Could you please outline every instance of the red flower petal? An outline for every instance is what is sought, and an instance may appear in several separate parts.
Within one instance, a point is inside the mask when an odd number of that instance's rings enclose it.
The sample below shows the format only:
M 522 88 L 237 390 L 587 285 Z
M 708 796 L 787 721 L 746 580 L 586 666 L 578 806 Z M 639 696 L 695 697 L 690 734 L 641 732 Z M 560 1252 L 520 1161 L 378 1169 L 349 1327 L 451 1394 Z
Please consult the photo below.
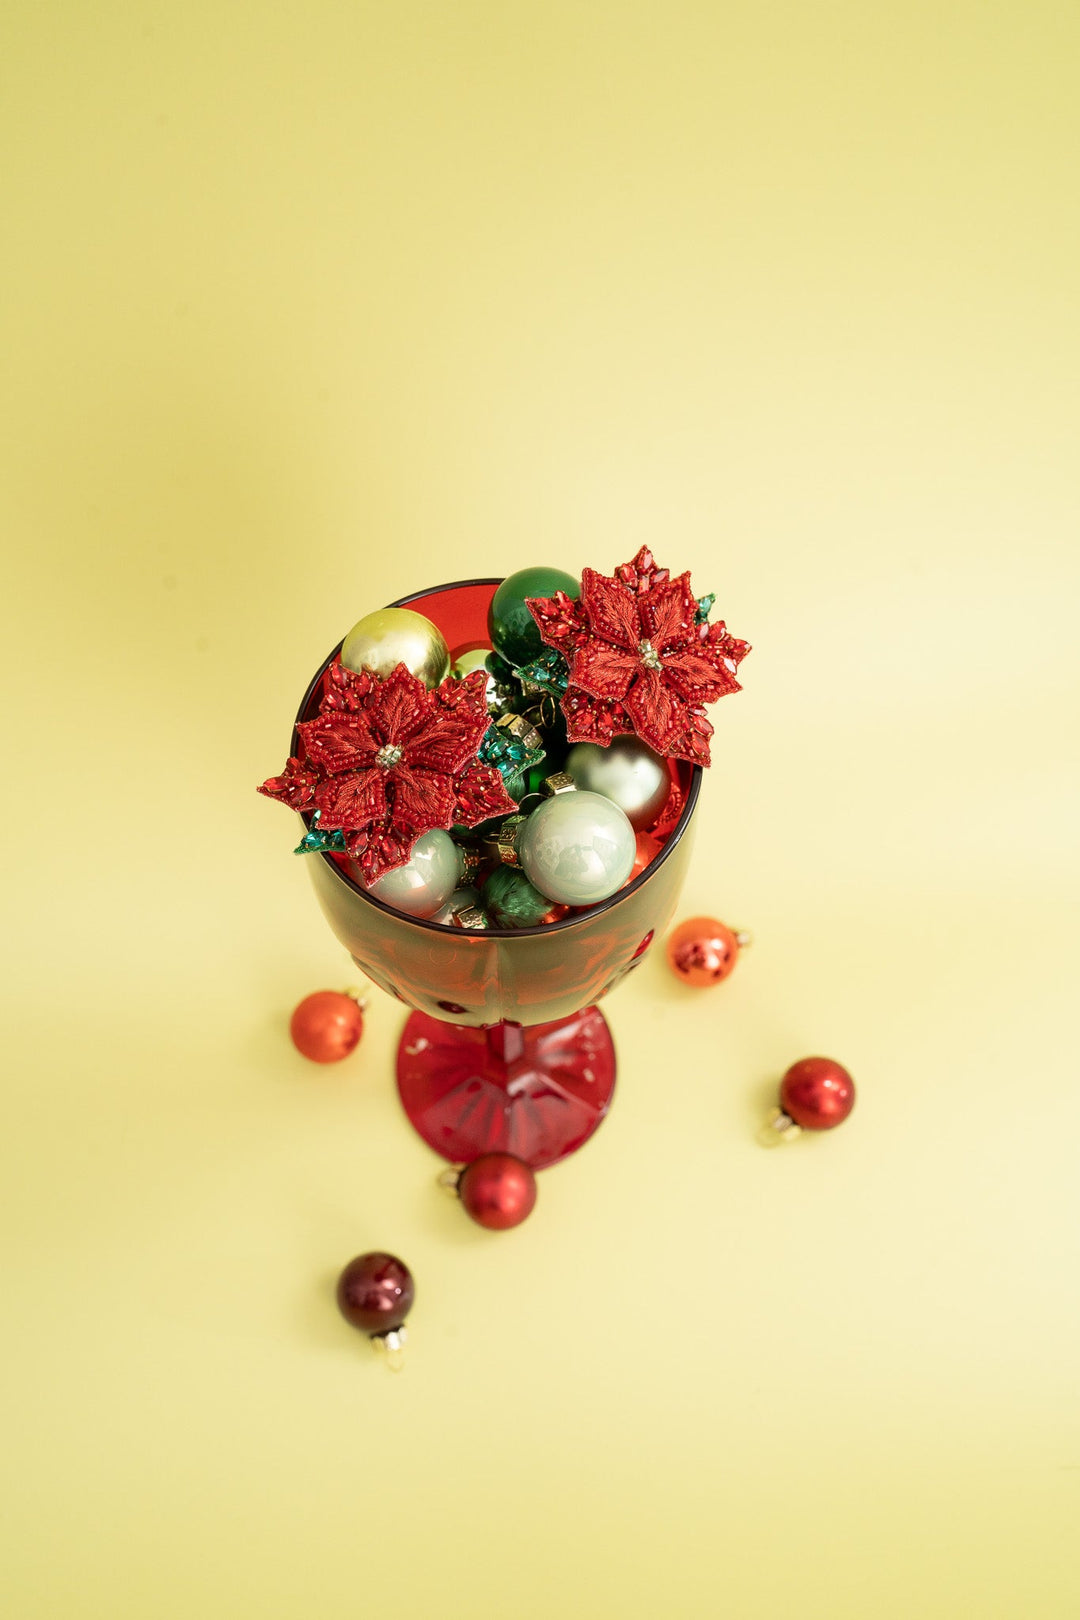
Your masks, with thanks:
M 436 701 L 430 721 L 404 745 L 404 761 L 410 765 L 453 774 L 475 757 L 490 721 L 486 708 L 486 673 L 477 670 L 463 681 L 447 680 L 434 694 Z
M 329 830 L 340 828 L 348 830 L 359 829 L 369 822 L 384 818 L 388 810 L 384 783 L 384 774 L 376 768 L 352 774 L 334 776 L 325 781 L 315 790 L 314 801 L 320 811 L 320 827 Z
M 634 728 L 638 735 L 658 753 L 667 755 L 674 754 L 687 727 L 688 705 L 682 696 L 666 685 L 657 671 L 645 670 L 632 688 L 625 701 L 625 707 L 634 722 Z
M 560 704 L 567 723 L 568 742 L 588 741 L 607 747 L 615 736 L 633 733 L 634 726 L 622 703 L 597 698 L 570 684 Z
M 392 818 L 395 824 L 416 829 L 418 833 L 437 827 L 448 828 L 452 823 L 455 798 L 454 785 L 450 775 L 414 770 L 400 764 L 388 774 L 386 785 L 387 798 L 392 807 Z
M 434 711 L 435 701 L 422 682 L 410 673 L 404 664 L 398 664 L 388 677 L 378 683 L 373 691 L 370 709 L 375 728 L 379 731 L 384 742 L 402 744 L 406 742 L 426 724 Z
M 336 661 L 328 667 L 324 680 L 324 689 L 320 704 L 320 712 L 334 711 L 357 712 L 362 709 L 376 679 L 368 672 L 352 672 Z
M 409 858 L 420 834 L 382 820 L 346 837 L 347 850 L 359 867 L 359 875 L 364 885 L 369 885 L 389 871 L 404 864 Z
M 540 631 L 543 641 L 568 656 L 570 651 L 589 637 L 588 625 L 581 602 L 557 590 L 553 598 L 526 599 L 526 603 Z
M 373 733 L 368 714 L 331 711 L 312 720 L 300 723 L 297 728 L 310 760 L 325 772 L 333 774 L 370 768 L 381 743 L 379 737 Z
M 715 647 L 717 653 L 724 662 L 729 672 L 733 675 L 736 668 L 752 649 L 749 643 L 732 636 L 722 620 L 708 627 L 705 639 L 710 645 Z
M 650 640 L 658 653 L 662 653 L 664 648 L 685 642 L 696 634 L 696 601 L 690 589 L 688 572 L 675 580 L 654 588 L 640 598 L 639 612 L 644 636 Z
M 319 781 L 319 773 L 296 757 L 290 757 L 283 774 L 269 779 L 258 788 L 259 793 L 284 803 L 294 810 L 304 809 L 312 803 L 313 792 Z
M 643 636 L 636 599 L 621 585 L 589 568 L 583 571 L 581 600 L 593 636 L 601 638 L 636 656 Z
M 669 569 L 657 569 L 651 550 L 643 545 L 639 550 L 632 562 L 618 567 L 615 572 L 616 578 L 637 594 L 642 594 L 667 582 L 670 576 Z
M 471 827 L 496 816 L 514 813 L 518 807 L 507 791 L 501 775 L 495 767 L 475 764 L 455 779 L 456 800 L 453 812 L 453 823 Z
M 663 660 L 663 672 L 670 685 L 691 703 L 712 702 L 727 694 L 740 689 L 739 684 L 729 670 L 725 661 L 706 644 L 698 642 L 682 651 L 669 653 Z
M 573 683 L 594 696 L 612 701 L 624 700 L 634 676 L 641 667 L 640 654 L 631 655 L 605 641 L 594 640 L 584 644 L 574 652 L 570 668 L 570 677 Z

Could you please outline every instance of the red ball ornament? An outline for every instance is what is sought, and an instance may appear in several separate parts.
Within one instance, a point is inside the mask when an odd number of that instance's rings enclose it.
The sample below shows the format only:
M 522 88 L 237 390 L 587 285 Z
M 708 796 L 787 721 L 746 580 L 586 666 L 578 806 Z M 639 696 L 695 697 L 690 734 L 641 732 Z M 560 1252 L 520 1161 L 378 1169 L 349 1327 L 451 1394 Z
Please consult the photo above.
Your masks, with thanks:
M 798 1061 L 787 1070 L 781 1082 L 780 1105 L 783 1112 L 801 1128 L 818 1131 L 835 1128 L 848 1117 L 855 1103 L 855 1089 L 851 1074 L 838 1063 L 825 1057 L 809 1057 Z
M 669 963 L 677 976 L 687 985 L 701 987 L 717 984 L 727 978 L 735 967 L 741 946 L 749 942 L 746 936 L 738 934 L 718 919 L 698 916 L 681 923 L 669 937 L 666 948 Z
M 325 1064 L 340 1061 L 353 1051 L 361 1038 L 363 1027 L 363 1012 L 359 1003 L 352 997 L 344 993 L 326 990 L 311 994 L 302 1000 L 293 1012 L 290 1023 L 290 1033 L 294 1044 L 303 1055 L 312 1061 Z
M 414 1302 L 415 1288 L 411 1273 L 401 1260 L 389 1253 L 376 1251 L 363 1254 L 350 1261 L 339 1275 L 336 1296 L 341 1314 L 350 1325 L 367 1334 L 391 1354 L 391 1365 L 398 1366 L 404 1341 L 404 1322 Z
M 481 1156 L 466 1167 L 458 1177 L 457 1192 L 466 1213 L 478 1224 L 490 1230 L 506 1230 L 519 1225 L 528 1217 L 535 1205 L 537 1194 L 536 1178 L 532 1169 L 521 1160 L 507 1153 L 495 1152 Z

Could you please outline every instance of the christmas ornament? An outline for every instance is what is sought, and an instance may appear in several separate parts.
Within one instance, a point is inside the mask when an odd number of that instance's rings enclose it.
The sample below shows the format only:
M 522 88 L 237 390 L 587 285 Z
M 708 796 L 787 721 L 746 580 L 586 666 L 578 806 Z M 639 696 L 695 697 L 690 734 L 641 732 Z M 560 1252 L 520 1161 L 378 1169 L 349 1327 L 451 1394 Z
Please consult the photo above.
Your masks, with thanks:
M 634 881 L 656 857 L 664 847 L 660 840 L 652 834 L 647 832 L 638 832 L 635 841 L 635 857 L 629 881 Z
M 505 675 L 493 674 L 489 661 L 493 656 L 491 648 L 478 648 L 462 654 L 454 661 L 451 672 L 455 679 L 463 679 L 479 670 L 485 676 L 485 701 L 489 715 L 494 718 L 509 710 L 520 698 L 520 693 L 513 684 L 513 672 L 498 659 L 498 663 Z
M 484 885 L 483 897 L 484 905 L 497 927 L 518 929 L 535 927 L 542 923 L 552 909 L 552 901 L 534 888 L 522 871 L 502 865 L 489 875 Z
M 341 663 L 345 669 L 358 673 L 365 670 L 385 680 L 400 663 L 428 688 L 436 688 L 448 676 L 450 669 L 449 651 L 443 635 L 433 623 L 421 614 L 402 608 L 385 608 L 371 613 L 360 619 L 345 638 L 341 651 Z
M 482 670 L 486 673 L 486 659 L 492 649 L 488 647 L 481 647 L 459 654 L 453 663 L 451 673 L 455 679 L 462 679 L 477 670 Z
M 290 1035 L 298 1051 L 312 1061 L 323 1064 L 337 1062 L 348 1056 L 360 1041 L 363 1030 L 363 1013 L 367 1005 L 366 998 L 346 992 L 325 990 L 310 994 L 301 1001 L 293 1011 L 290 1022 Z
M 339 1277 L 336 1293 L 338 1306 L 347 1323 L 370 1336 L 374 1346 L 386 1352 L 389 1365 L 396 1371 L 401 1368 L 406 1334 L 404 1324 L 414 1302 L 415 1288 L 411 1273 L 401 1260 L 388 1253 L 375 1251 L 357 1256 L 346 1265 Z
M 476 931 L 485 931 L 490 925 L 490 920 L 488 914 L 478 902 L 473 904 L 469 904 L 453 909 L 451 916 L 451 925 L 458 929 Z
M 527 819 L 518 836 L 517 851 L 520 862 L 531 884 L 550 900 L 572 906 L 591 906 L 615 893 L 628 878 L 635 858 L 635 832 L 620 807 L 598 794 L 580 791 L 560 792 L 540 805 Z
M 674 972 L 687 986 L 702 987 L 717 984 L 728 977 L 735 968 L 740 949 L 750 944 L 750 936 L 744 932 L 736 932 L 718 919 L 707 917 L 695 917 L 680 923 L 667 940 L 667 958 Z
M 558 569 L 533 566 L 511 574 L 496 590 L 489 612 L 489 631 L 495 651 L 512 667 L 523 666 L 538 658 L 542 651 L 543 640 L 527 604 L 527 598 L 548 597 L 559 591 L 572 600 L 580 594 L 578 580 Z
M 606 745 L 616 736 L 633 731 L 657 753 L 708 766 L 711 726 L 702 706 L 739 689 L 735 669 L 750 650 L 748 644 L 731 636 L 724 625 L 698 622 L 698 603 L 691 592 L 688 572 L 672 580 L 668 570 L 657 568 L 650 551 L 643 547 L 633 560 L 608 577 L 586 567 L 578 601 L 563 589 L 546 598 L 537 593 L 527 602 L 543 641 L 563 654 L 569 666 L 569 685 L 562 704 L 571 742 L 590 741 Z
M 517 867 L 520 863 L 518 844 L 519 836 L 528 818 L 524 815 L 515 814 L 505 818 L 484 837 L 484 851 L 494 860 L 500 863 Z
M 480 902 L 479 891 L 472 885 L 456 888 L 448 900 L 429 920 L 448 926 L 453 926 L 457 912 L 478 906 Z
M 521 1160 L 507 1153 L 493 1152 L 481 1156 L 460 1170 L 449 1170 L 439 1177 L 439 1184 L 459 1197 L 463 1207 L 473 1221 L 489 1230 L 507 1230 L 522 1224 L 535 1206 L 537 1194 L 536 1176 L 531 1168 Z
M 670 778 L 667 762 L 636 736 L 615 737 L 607 748 L 586 742 L 577 743 L 569 750 L 564 769 L 578 788 L 598 793 L 610 799 L 624 811 L 636 831 L 653 826 L 663 809 L 670 789 Z
M 458 849 L 446 831 L 434 829 L 421 835 L 414 845 L 407 861 L 366 886 L 368 893 L 399 911 L 412 916 L 428 918 L 444 907 L 460 881 L 461 863 Z M 359 880 L 363 882 L 362 873 L 357 873 Z
M 459 825 L 469 827 L 516 809 L 496 768 L 478 762 L 477 752 L 488 726 L 482 673 L 476 672 L 460 681 L 447 680 L 432 693 L 400 664 L 385 681 L 332 664 L 328 669 L 318 718 L 297 725 L 305 758 L 290 758 L 283 775 L 265 782 L 260 791 L 300 812 L 319 810 L 319 832 L 343 830 L 346 850 L 359 864 L 364 882 L 370 883 L 407 861 L 418 838 L 428 830 Z
M 846 1119 L 854 1107 L 855 1091 L 853 1079 L 845 1068 L 833 1060 L 822 1057 L 809 1057 L 792 1064 L 782 1078 L 780 1089 L 780 1106 L 772 1110 L 759 1138 L 767 1147 L 796 1139 L 802 1130 L 819 1131 L 833 1129 Z

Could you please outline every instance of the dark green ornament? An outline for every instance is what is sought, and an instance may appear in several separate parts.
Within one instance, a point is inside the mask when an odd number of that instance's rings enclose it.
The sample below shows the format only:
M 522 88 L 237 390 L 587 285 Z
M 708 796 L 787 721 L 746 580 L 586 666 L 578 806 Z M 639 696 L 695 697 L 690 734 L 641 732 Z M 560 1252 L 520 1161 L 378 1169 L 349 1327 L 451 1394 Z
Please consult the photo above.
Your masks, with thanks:
M 534 567 L 520 570 L 508 577 L 498 588 L 492 601 L 488 617 L 489 634 L 496 652 L 514 668 L 528 664 L 540 655 L 543 645 L 539 631 L 526 604 L 526 598 L 552 597 L 559 589 L 575 600 L 580 596 L 580 583 L 570 575 L 551 567 Z
M 521 871 L 508 866 L 503 866 L 495 869 L 485 882 L 483 890 L 484 905 L 499 927 L 517 929 L 537 926 L 552 908 L 552 902 L 533 887 Z

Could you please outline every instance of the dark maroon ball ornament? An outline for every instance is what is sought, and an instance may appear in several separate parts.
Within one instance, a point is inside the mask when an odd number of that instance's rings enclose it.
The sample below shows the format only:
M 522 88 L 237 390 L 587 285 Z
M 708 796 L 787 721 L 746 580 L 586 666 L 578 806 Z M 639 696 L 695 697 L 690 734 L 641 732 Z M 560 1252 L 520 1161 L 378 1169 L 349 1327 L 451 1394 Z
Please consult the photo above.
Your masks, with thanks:
M 415 1286 L 410 1271 L 397 1257 L 385 1252 L 370 1252 L 352 1259 L 341 1273 L 337 1286 L 337 1302 L 344 1319 L 358 1330 L 367 1334 L 376 1348 L 385 1351 L 389 1365 L 396 1371 L 402 1366 L 406 1334 L 404 1322 L 414 1302 Z
M 855 1086 L 849 1071 L 833 1060 L 822 1057 L 810 1057 L 797 1061 L 784 1073 L 780 1088 L 780 1105 L 772 1110 L 761 1135 L 763 1145 L 772 1146 L 797 1138 L 802 1130 L 821 1131 L 832 1129 L 841 1124 L 851 1112 L 855 1101 Z
M 341 992 L 325 990 L 308 995 L 295 1008 L 290 1021 L 290 1034 L 296 1048 L 309 1060 L 323 1064 L 337 1062 L 348 1056 L 359 1043 L 363 1029 L 363 1013 L 368 1001 L 358 992 Z
M 520 1159 L 504 1152 L 493 1152 L 481 1156 L 462 1169 L 445 1172 L 439 1179 L 442 1185 L 458 1196 L 464 1209 L 473 1221 L 489 1230 L 502 1231 L 518 1226 L 529 1216 L 536 1202 L 537 1186 L 534 1171 Z

